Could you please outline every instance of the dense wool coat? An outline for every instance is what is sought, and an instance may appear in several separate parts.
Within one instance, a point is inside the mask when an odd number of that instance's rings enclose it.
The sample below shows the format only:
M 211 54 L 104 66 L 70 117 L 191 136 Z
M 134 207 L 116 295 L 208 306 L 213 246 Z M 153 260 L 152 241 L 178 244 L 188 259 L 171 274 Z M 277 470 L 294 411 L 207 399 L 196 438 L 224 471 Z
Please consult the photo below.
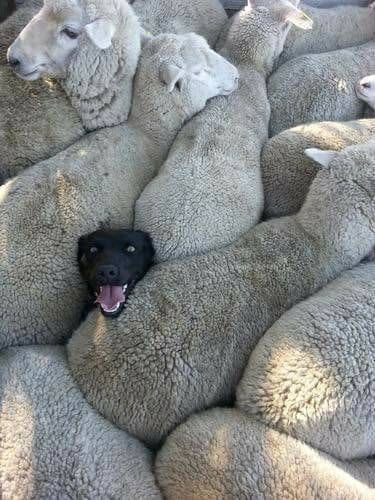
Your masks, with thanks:
M 357 265 L 375 246 L 375 199 L 367 193 L 374 189 L 375 147 L 363 149 L 358 146 L 344 151 L 331 168 L 320 171 L 313 182 L 304 205 L 297 215 L 259 224 L 237 242 L 223 249 L 181 261 L 157 265 L 136 288 L 125 310 L 117 319 L 109 320 L 94 311 L 74 334 L 68 345 L 69 362 L 73 375 L 89 402 L 102 414 L 122 428 L 151 444 L 159 443 L 173 428 L 195 412 L 213 405 L 230 401 L 251 352 L 264 332 L 292 305 L 316 291 L 343 271 Z
M 66 362 L 65 352 L 62 347 L 41 347 L 16 348 L 0 353 L 0 489 L 2 498 L 114 498 L 152 500 L 161 499 L 152 472 L 151 455 L 145 447 L 134 438 L 112 425 L 89 406 L 73 380 Z
M 302 125 L 286 130 L 271 138 L 266 144 L 262 152 L 261 163 L 265 202 L 265 217 L 279 217 L 296 213 L 302 205 L 307 194 L 309 187 L 320 167 L 304 153 L 307 148 L 319 148 L 339 151 L 349 146 L 366 142 L 375 136 L 375 119 L 363 119 L 347 122 L 319 122 Z
M 374 38 L 375 34 L 375 11 L 366 7 L 344 5 L 329 9 L 317 8 L 301 4 L 300 8 L 313 20 L 313 26 L 311 30 L 303 32 L 297 29 L 292 27 L 285 42 L 284 49 L 279 59 L 278 64 L 280 65 L 289 60 L 304 54 L 322 53 L 354 46 L 367 42 Z
M 155 469 L 157 480 L 164 496 L 168 500 L 179 498 L 194 500 L 215 500 L 219 499 L 226 500 L 257 498 L 277 499 L 281 498 L 290 500 L 320 498 L 367 500 L 374 497 L 375 482 L 374 477 L 375 460 L 340 461 L 293 438 L 277 431 L 249 417 L 237 410 L 215 409 L 192 417 L 171 434 L 157 457 Z
M 343 459 L 365 458 L 375 454 L 375 422 L 373 416 L 375 400 L 375 263 L 371 262 L 358 267 L 334 281 L 314 296 L 291 309 L 266 332 L 250 357 L 248 366 L 237 391 L 237 406 L 247 414 L 252 415 L 274 428 L 297 438 L 336 457 Z
M 80 236 L 102 227 L 132 227 L 134 203 L 145 186 L 151 179 L 164 159 L 176 134 L 186 120 L 204 107 L 208 99 L 235 80 L 237 72 L 230 63 L 210 49 L 203 38 L 193 34 L 181 35 L 161 35 L 149 41 L 143 50 L 134 86 L 133 110 L 128 124 L 95 132 L 84 137 L 62 153 L 37 165 L 4 184 L 0 189 L 0 279 L 2 283 L 0 311 L 0 347 L 17 344 L 56 342 L 66 337 L 77 324 L 82 310 L 86 290 L 77 266 L 77 243 Z M 199 73 L 210 70 L 210 77 L 202 80 Z M 216 62 L 211 69 L 207 61 L 209 56 Z M 177 64 L 180 71 L 177 80 L 173 71 Z M 179 83 L 183 88 L 180 92 L 176 87 Z
M 345 121 L 363 118 L 366 104 L 357 97 L 355 88 L 359 79 L 375 72 L 375 40 L 359 46 L 320 54 L 312 54 L 300 56 L 285 63 L 271 76 L 268 82 L 269 101 L 271 106 L 270 135 L 275 135 L 283 130 L 302 124 L 319 121 Z
M 286 34 L 291 25 L 287 20 L 288 15 L 299 15 L 293 5 L 281 11 L 278 2 L 270 2 L 270 9 L 247 7 L 232 20 L 220 52 L 239 68 L 239 89 L 228 97 L 219 97 L 210 102 L 205 110 L 190 121 L 178 135 L 168 157 L 159 174 L 146 188 L 137 202 L 135 212 L 135 227 L 149 232 L 153 238 L 158 262 L 194 255 L 229 244 L 237 239 L 259 221 L 263 210 L 263 189 L 261 180 L 260 161 L 261 149 L 268 136 L 269 105 L 266 88 L 266 77 L 271 72 L 275 60 L 282 50 Z

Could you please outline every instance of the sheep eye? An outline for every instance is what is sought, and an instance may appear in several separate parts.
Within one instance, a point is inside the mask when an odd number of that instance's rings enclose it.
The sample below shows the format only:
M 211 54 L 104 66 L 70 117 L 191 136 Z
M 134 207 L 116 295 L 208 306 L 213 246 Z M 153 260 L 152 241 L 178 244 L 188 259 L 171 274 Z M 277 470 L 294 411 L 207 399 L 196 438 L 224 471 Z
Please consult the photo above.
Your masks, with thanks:
M 98 248 L 96 247 L 91 247 L 89 251 L 91 252 L 89 253 L 93 255 L 96 254 L 98 252 Z
M 129 253 L 133 253 L 137 250 L 136 249 L 134 246 L 130 245 L 127 247 L 126 248 L 126 252 Z
M 62 31 L 62 33 L 71 39 L 77 39 L 79 34 L 76 32 L 68 28 L 64 28 Z

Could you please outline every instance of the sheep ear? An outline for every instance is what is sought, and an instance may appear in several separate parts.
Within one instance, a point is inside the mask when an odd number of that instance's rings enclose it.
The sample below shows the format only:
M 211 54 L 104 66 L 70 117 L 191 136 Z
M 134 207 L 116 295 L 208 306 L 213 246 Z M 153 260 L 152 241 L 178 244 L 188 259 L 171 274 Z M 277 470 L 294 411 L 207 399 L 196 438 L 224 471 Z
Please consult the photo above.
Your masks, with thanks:
M 326 150 L 326 151 L 316 148 L 309 148 L 304 151 L 306 156 L 311 159 L 318 163 L 321 167 L 327 168 L 330 163 L 337 153 L 337 151 Z
M 281 0 L 281 14 L 284 21 L 290 23 L 299 28 L 304 30 L 308 30 L 312 29 L 313 25 L 313 20 L 302 11 L 296 7 L 290 2 L 287 0 Z
M 115 27 L 111 21 L 104 19 L 98 19 L 90 23 L 85 26 L 85 30 L 91 41 L 99 48 L 103 50 L 110 47 L 112 43 L 112 39 L 115 32 Z
M 185 74 L 185 69 L 180 68 L 173 64 L 168 64 L 161 69 L 160 75 L 160 79 L 167 87 L 168 92 L 172 92 L 175 87 L 180 91 L 182 88 L 183 81 Z

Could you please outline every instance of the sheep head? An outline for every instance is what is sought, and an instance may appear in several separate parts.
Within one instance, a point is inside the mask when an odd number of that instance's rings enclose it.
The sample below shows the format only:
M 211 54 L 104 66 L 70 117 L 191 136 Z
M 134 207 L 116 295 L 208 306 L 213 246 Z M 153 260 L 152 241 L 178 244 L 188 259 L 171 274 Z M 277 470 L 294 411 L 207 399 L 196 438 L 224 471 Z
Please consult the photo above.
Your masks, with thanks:
M 43 76 L 65 77 L 68 70 L 72 54 L 82 46 L 84 40 L 91 43 L 93 52 L 100 52 L 113 46 L 122 36 L 121 30 L 125 28 L 121 21 L 127 21 L 128 16 L 135 16 L 125 0 L 113 0 L 102 2 L 95 0 L 45 0 L 43 8 L 37 14 L 27 25 L 8 49 L 8 60 L 18 76 L 26 80 L 35 80 Z
M 193 33 L 183 35 L 163 34 L 151 39 L 143 48 L 135 81 L 132 111 L 132 119 L 147 113 L 150 117 L 150 110 L 157 108 L 158 112 L 154 114 L 159 122 L 163 122 L 163 127 L 170 127 L 175 119 L 183 122 L 204 108 L 208 100 L 214 96 L 231 94 L 238 86 L 238 70 L 223 57 L 210 48 L 206 40 L 202 37 Z
M 358 98 L 364 101 L 371 109 L 375 111 L 375 75 L 370 75 L 363 78 L 357 83 L 356 87 L 356 91 Z

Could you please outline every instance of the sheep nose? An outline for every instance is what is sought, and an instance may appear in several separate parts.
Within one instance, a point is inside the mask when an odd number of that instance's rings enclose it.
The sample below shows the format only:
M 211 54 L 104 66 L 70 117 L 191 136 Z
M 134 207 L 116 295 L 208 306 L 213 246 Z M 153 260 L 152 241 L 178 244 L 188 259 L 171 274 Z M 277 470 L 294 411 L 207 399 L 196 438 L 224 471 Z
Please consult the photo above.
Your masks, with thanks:
M 369 82 L 363 82 L 362 84 L 361 82 L 361 86 L 364 88 L 368 88 L 367 89 L 371 88 L 371 83 Z
M 10 56 L 8 56 L 8 62 L 10 66 L 14 69 L 16 69 L 20 64 L 20 60 L 14 57 Z
M 98 270 L 97 276 L 99 281 L 102 283 L 105 283 L 110 284 L 118 278 L 119 274 L 118 269 L 116 266 L 112 265 L 102 265 Z

